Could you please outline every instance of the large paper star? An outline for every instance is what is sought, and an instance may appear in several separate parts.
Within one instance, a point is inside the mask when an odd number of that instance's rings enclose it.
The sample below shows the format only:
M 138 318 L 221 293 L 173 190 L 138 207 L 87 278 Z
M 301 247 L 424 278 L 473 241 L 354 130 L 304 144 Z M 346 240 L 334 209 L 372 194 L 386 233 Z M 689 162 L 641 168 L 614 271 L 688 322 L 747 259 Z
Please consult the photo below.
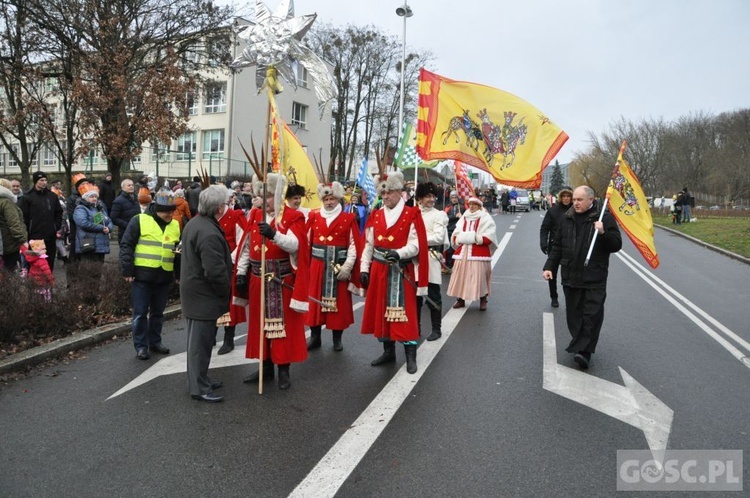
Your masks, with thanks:
M 308 72 L 313 81 L 321 117 L 327 102 L 336 97 L 337 89 L 334 81 L 325 63 L 310 49 L 302 43 L 302 39 L 315 21 L 317 14 L 295 17 L 292 0 L 283 0 L 273 14 L 261 0 L 256 0 L 255 13 L 255 23 L 241 27 L 238 33 L 239 37 L 247 41 L 247 46 L 232 63 L 232 67 L 256 66 L 256 84 L 260 93 L 269 83 L 266 78 L 268 67 L 275 68 L 285 81 L 297 89 L 294 64 L 301 64 Z M 275 87 L 274 91 L 280 91 L 280 87 Z

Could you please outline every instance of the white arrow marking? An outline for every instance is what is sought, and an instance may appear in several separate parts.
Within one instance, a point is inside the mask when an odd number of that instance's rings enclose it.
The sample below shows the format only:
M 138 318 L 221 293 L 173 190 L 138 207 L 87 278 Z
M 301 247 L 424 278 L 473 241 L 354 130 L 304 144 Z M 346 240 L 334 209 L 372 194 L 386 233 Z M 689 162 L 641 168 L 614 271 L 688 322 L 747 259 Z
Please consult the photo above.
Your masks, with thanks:
M 111 399 L 161 376 L 187 372 L 187 352 L 184 352 L 168 356 L 160 360 L 136 378 L 108 398 L 107 400 Z M 234 350 L 224 355 L 212 354 L 209 369 L 228 367 L 232 366 L 257 363 L 257 359 L 249 359 L 245 358 L 245 346 Z M 353 310 L 355 311 L 364 306 L 364 302 L 358 302 L 353 305 Z M 235 337 L 236 340 L 246 336 L 246 334 Z M 306 338 L 310 335 L 309 329 L 306 329 Z M 218 343 L 214 348 L 215 351 L 219 347 Z
M 179 373 L 183 373 L 187 371 L 187 352 L 183 352 L 165 357 L 159 361 L 125 386 L 109 397 L 107 400 L 111 399 L 161 376 Z M 257 363 L 257 360 L 245 358 L 245 347 L 239 347 L 224 355 L 212 354 L 209 369 L 220 368 L 245 364 Z M 246 336 L 246 334 L 235 337 L 239 339 Z M 221 346 L 218 343 L 214 350 Z
M 615 418 L 643 431 L 654 459 L 658 462 L 662 462 L 671 430 L 674 412 L 665 404 L 640 384 L 623 369 L 618 367 L 625 384 L 622 386 L 559 364 L 557 358 L 553 315 L 545 312 L 543 317 L 544 355 L 543 388 L 554 393 Z

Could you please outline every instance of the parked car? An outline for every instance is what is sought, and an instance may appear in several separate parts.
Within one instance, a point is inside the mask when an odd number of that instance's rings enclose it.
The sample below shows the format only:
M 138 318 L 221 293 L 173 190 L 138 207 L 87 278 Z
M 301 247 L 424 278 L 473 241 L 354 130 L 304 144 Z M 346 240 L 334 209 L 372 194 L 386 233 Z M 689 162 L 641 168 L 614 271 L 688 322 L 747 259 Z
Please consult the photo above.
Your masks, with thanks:
M 722 207 L 718 205 L 713 205 L 715 206 L 711 206 L 707 209 L 712 210 L 718 210 L 722 209 Z
M 517 196 L 516 203 L 516 210 L 518 211 L 523 210 L 530 213 L 530 207 L 529 192 L 524 189 L 516 189 Z

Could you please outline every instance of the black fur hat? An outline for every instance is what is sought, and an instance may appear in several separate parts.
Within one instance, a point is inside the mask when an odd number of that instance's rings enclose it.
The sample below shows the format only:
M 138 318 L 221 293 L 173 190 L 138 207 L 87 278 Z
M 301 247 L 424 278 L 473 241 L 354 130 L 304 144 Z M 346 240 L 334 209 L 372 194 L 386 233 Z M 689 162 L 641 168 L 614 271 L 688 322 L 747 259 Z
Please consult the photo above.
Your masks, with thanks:
M 438 195 L 438 189 L 436 185 L 432 182 L 422 182 L 417 184 L 415 196 L 418 200 L 423 198 L 427 195 L 431 194 L 437 197 Z
M 289 199 L 293 197 L 298 196 L 304 197 L 306 193 L 304 186 L 295 184 L 290 184 L 287 188 L 285 199 Z

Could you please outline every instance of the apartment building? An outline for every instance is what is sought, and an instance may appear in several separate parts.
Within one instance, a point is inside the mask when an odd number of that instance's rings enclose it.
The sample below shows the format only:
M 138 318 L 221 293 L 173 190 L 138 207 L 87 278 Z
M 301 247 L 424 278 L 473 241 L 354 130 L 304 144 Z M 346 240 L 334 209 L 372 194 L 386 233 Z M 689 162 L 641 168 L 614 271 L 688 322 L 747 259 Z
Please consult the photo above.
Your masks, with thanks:
M 247 67 L 235 72 L 218 68 L 210 73 L 210 81 L 200 95 L 191 96 L 189 111 L 189 130 L 170 144 L 158 144 L 144 143 L 142 154 L 133 158 L 130 168 L 135 171 L 153 172 L 162 179 L 183 179 L 192 177 L 202 169 L 217 177 L 226 178 L 252 175 L 252 170 L 240 146 L 240 139 L 249 152 L 251 136 L 259 151 L 265 135 L 267 100 L 265 92 L 258 94 L 254 67 Z M 322 158 L 322 164 L 328 164 L 330 152 L 331 108 L 330 102 L 320 118 L 312 79 L 303 66 L 298 65 L 295 70 L 297 88 L 288 82 L 283 82 L 285 90 L 275 98 L 279 112 L 311 157 Z M 33 160 L 31 171 L 43 170 L 49 174 L 64 172 L 53 147 L 43 145 Z M 90 173 L 104 173 L 108 163 L 99 151 L 92 150 L 87 156 L 80 158 L 74 170 Z M 0 145 L 0 172 L 3 176 L 20 174 L 20 170 L 9 151 Z M 239 44 L 234 49 L 237 54 L 243 49 Z

